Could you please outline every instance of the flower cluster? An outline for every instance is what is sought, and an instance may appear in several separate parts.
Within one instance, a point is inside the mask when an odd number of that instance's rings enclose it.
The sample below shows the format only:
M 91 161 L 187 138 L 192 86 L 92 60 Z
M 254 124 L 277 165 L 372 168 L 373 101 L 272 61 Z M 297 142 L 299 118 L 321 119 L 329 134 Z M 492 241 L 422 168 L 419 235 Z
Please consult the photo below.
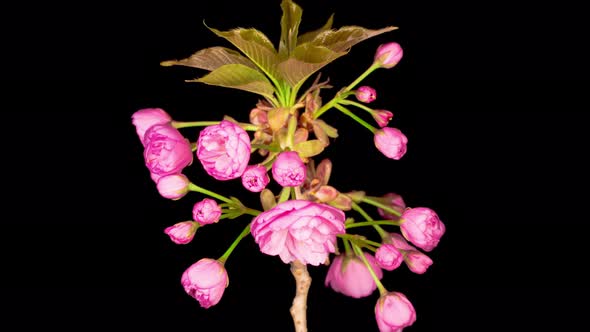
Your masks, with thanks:
M 368 38 L 396 29 L 392 26 L 377 31 L 359 27 L 331 28 L 331 19 L 321 28 L 297 38 L 301 8 L 289 0 L 283 0 L 282 33 L 278 51 L 259 30 L 241 28 L 223 32 L 211 29 L 216 34 L 237 46 L 244 54 L 221 47 L 206 48 L 183 60 L 165 61 L 162 65 L 181 65 L 208 70 L 208 74 L 194 81 L 253 92 L 263 97 L 250 112 L 246 123 L 225 116 L 221 121 L 176 122 L 167 112 L 158 108 L 141 109 L 133 114 L 132 121 L 144 149 L 145 164 L 160 196 L 177 201 L 192 192 L 206 196 L 195 202 L 192 211 L 192 219 L 177 222 L 163 230 L 173 243 L 187 245 L 195 238 L 197 230 L 205 226 L 218 224 L 221 220 L 247 216 L 248 223 L 222 256 L 216 259 L 202 258 L 187 269 L 181 277 L 181 286 L 205 308 L 217 305 L 230 281 L 224 264 L 241 240 L 250 234 L 262 253 L 280 258 L 282 262 L 292 264 L 296 279 L 307 272 L 306 266 L 329 265 L 324 284 L 346 296 L 357 298 L 370 296 L 377 288 L 381 294 L 375 306 L 376 323 L 380 331 L 399 331 L 415 322 L 416 314 L 413 306 L 404 294 L 387 290 L 382 283 L 384 271 L 395 271 L 404 263 L 411 272 L 424 274 L 434 262 L 421 251 L 430 252 L 437 246 L 445 231 L 445 226 L 433 210 L 423 207 L 408 207 L 400 195 L 391 193 L 379 197 L 366 195 L 363 191 L 342 192 L 328 182 L 333 165 L 327 158 L 316 164 L 313 160 L 341 133 L 320 117 L 333 108 L 371 131 L 376 149 L 389 159 L 399 160 L 406 154 L 408 139 L 400 129 L 389 126 L 394 114 L 386 109 L 374 109 L 365 104 L 377 102 L 377 91 L 369 86 L 355 86 L 375 70 L 396 67 L 404 53 L 399 43 L 391 42 L 379 46 L 369 67 L 352 83 L 343 88 L 325 103 L 319 94 L 330 86 L 316 79 L 303 94 L 299 91 L 308 77 L 323 66 L 343 55 L 355 44 Z M 204 188 L 190 180 L 182 171 L 192 165 L 195 155 L 205 173 L 219 181 L 240 180 L 247 192 L 258 193 L 262 208 L 258 210 L 244 205 L 235 195 L 228 197 Z M 351 232 L 357 227 L 372 227 L 380 236 L 379 242 Z M 204 127 L 197 137 L 185 138 L 179 130 L 188 127 Z M 300 324 L 305 313 L 294 301 L 292 312 L 295 323 Z M 352 111 L 353 107 L 369 114 L 377 126 L 371 124 Z M 296 298 L 306 299 L 308 283 L 306 287 L 298 287 Z M 382 218 L 374 220 L 369 212 L 374 212 Z M 399 232 L 386 231 L 390 227 L 399 227 Z M 362 205 L 372 207 L 375 211 L 367 211 Z M 330 264 L 330 254 L 336 255 Z

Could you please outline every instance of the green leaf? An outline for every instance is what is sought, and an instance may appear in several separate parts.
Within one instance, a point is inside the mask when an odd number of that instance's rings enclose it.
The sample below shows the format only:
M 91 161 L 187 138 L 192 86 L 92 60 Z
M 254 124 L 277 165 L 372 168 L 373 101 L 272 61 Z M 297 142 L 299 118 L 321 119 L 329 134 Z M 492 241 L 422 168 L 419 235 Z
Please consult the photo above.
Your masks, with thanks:
M 272 131 L 275 132 L 284 127 L 289 117 L 289 109 L 280 107 L 281 108 L 274 108 L 268 111 L 267 116 L 269 125 Z
M 322 46 L 312 45 L 309 43 L 298 45 L 295 49 L 292 56 L 288 59 L 280 63 L 277 67 L 280 74 L 290 86 L 294 87 L 306 79 L 315 72 L 339 57 L 346 54 L 346 52 L 336 52 Z
M 348 211 L 351 210 L 352 206 L 352 200 L 347 196 L 343 194 L 339 193 L 337 197 L 333 200 L 329 202 L 328 203 L 328 204 L 337 208 L 344 211 Z
M 319 180 L 321 185 L 326 185 L 329 181 L 331 175 L 332 167 L 332 162 L 328 159 L 323 159 L 318 165 L 316 169 L 316 173 L 315 178 Z
M 345 26 L 335 30 L 327 30 L 318 34 L 310 43 L 313 45 L 326 47 L 335 52 L 343 52 L 348 50 L 353 46 L 358 43 L 374 36 L 397 29 L 398 28 L 392 26 L 376 30 L 367 29 L 359 26 Z
M 324 121 L 320 119 L 316 119 L 313 124 L 314 128 L 316 125 L 320 127 L 327 135 L 328 136 L 332 138 L 336 138 L 338 137 L 338 133 L 337 129 L 329 125 Z
M 281 6 L 283 13 L 281 20 L 281 36 L 279 46 L 279 56 L 282 58 L 287 58 L 293 51 L 297 44 L 298 31 L 302 15 L 302 8 L 290 0 L 282 0 Z
M 253 68 L 257 68 L 255 64 L 247 58 L 243 56 L 238 52 L 224 47 L 212 47 L 210 48 L 203 49 L 195 53 L 188 58 L 180 60 L 173 60 L 165 61 L 160 64 L 163 66 L 168 66 L 179 65 L 197 68 L 212 71 L 223 65 L 232 64 L 241 64 Z
M 298 37 L 297 41 L 297 45 L 302 44 L 308 42 L 312 40 L 319 34 L 327 30 L 330 30 L 332 27 L 334 15 L 333 13 L 322 27 L 318 29 L 313 31 L 307 32 L 299 36 Z
M 265 76 L 257 70 L 241 64 L 227 64 L 216 69 L 205 76 L 194 80 L 188 80 L 188 82 L 199 82 L 207 84 L 231 88 L 243 90 L 259 94 L 268 97 L 272 97 L 274 90 L 274 88 Z
M 278 55 L 271 41 L 261 32 L 255 29 L 238 28 L 227 31 L 220 31 L 213 28 L 208 28 L 217 35 L 227 40 L 235 46 L 241 51 L 272 79 L 277 79 L 281 77 L 277 74 L 276 66 L 278 62 Z
M 310 140 L 296 144 L 293 149 L 298 152 L 301 158 L 312 157 L 319 154 L 323 151 L 325 147 L 324 143 L 319 140 L 313 139 L 315 140 Z

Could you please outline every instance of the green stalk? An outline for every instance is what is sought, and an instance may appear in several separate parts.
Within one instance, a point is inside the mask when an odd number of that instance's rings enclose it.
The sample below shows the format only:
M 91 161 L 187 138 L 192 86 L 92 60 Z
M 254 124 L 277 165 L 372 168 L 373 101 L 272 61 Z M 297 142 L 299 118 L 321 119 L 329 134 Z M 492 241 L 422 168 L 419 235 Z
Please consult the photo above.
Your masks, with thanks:
M 235 202 L 230 199 L 226 197 L 198 186 L 192 183 L 189 183 L 189 190 L 201 193 L 217 199 L 224 202 L 228 203 L 232 206 L 235 206 Z
M 368 222 L 374 222 L 374 220 L 357 204 L 358 203 L 352 202 L 352 208 L 356 211 L 360 213 Z M 389 234 L 388 232 L 387 232 L 381 227 L 377 224 L 372 225 L 379 234 L 380 235 L 382 239 L 384 239 L 388 238 Z M 353 225 L 357 223 L 353 223 L 354 224 L 349 224 L 347 228 L 350 228 L 350 225 Z
M 379 68 L 380 66 L 374 63 L 354 81 L 345 88 L 336 94 L 329 102 L 324 105 L 314 113 L 314 119 L 316 119 L 344 98 L 344 96 L 348 96 L 348 92 L 351 90 L 359 83 L 375 70 Z
M 363 202 L 377 207 L 397 216 L 401 217 L 402 214 L 398 211 L 397 211 L 390 206 L 381 203 L 368 196 L 365 196 L 362 200 Z
M 345 248 L 345 253 L 348 257 L 351 253 L 351 249 L 350 244 L 348 239 L 344 238 L 341 237 Z
M 353 249 L 354 247 L 355 252 L 363 261 L 370 273 L 376 284 L 381 296 L 386 295 L 388 292 L 383 285 L 377 276 L 375 272 L 362 251 L 357 245 L 353 244 Z
M 339 234 L 338 237 L 349 240 L 351 243 L 359 245 L 358 244 L 359 242 L 363 242 L 363 244 L 369 244 L 373 246 L 380 247 L 382 243 L 378 243 L 367 239 L 364 236 L 352 234 Z
M 376 128 L 371 125 L 367 122 L 360 118 L 350 111 L 344 107 L 338 104 L 335 104 L 334 107 L 350 117 L 362 125 L 374 134 L 377 130 Z
M 290 187 L 283 187 L 279 198 L 278 203 L 280 203 L 284 202 L 288 200 L 291 192 Z
M 225 264 L 225 263 L 227 259 L 231 254 L 243 238 L 247 236 L 250 232 L 251 223 L 249 223 L 240 234 L 233 242 L 230 246 L 226 251 L 226 252 L 217 260 L 223 264 Z
M 398 222 L 393 221 L 387 220 L 389 221 L 371 221 L 354 223 L 346 225 L 345 228 L 348 229 L 352 228 L 368 226 L 383 225 L 399 226 L 401 224 Z
M 374 112 L 375 111 L 371 108 L 367 106 L 357 102 L 350 100 L 342 100 L 340 103 L 343 105 L 350 105 L 355 106 L 370 113 L 372 115 Z
M 354 81 L 345 88 L 343 92 L 347 92 L 351 90 L 359 83 L 375 70 L 381 67 L 380 66 L 380 65 L 374 63 L 364 72 Z
M 173 127 L 177 128 L 177 129 L 181 128 L 194 127 L 201 127 L 219 124 L 222 121 L 196 121 L 188 122 L 172 121 L 171 123 Z M 245 123 L 238 123 L 239 126 L 243 129 L 247 131 L 255 131 L 259 129 L 259 127 L 253 124 Z

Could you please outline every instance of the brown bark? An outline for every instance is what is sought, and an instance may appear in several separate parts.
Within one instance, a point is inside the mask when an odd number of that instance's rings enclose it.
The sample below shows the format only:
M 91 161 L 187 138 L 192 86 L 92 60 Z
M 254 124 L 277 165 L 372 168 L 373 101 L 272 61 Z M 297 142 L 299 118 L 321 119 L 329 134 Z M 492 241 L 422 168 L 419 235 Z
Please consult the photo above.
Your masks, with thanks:
M 294 298 L 290 312 L 292 316 L 296 332 L 307 332 L 307 322 L 306 315 L 308 291 L 311 285 L 311 278 L 307 270 L 306 265 L 298 261 L 291 262 L 291 270 L 296 282 L 296 294 Z

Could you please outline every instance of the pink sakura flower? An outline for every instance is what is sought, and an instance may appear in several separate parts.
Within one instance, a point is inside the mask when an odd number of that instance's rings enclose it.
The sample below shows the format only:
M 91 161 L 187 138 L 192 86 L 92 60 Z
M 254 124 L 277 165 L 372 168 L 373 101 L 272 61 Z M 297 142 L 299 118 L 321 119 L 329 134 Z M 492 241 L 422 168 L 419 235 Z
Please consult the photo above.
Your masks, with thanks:
M 419 207 L 417 208 L 407 209 L 401 217 L 401 232 L 405 238 L 420 248 L 428 252 L 434 249 L 438 244 L 445 231 L 445 226 L 434 211 L 428 208 Z
M 360 298 L 365 297 L 373 293 L 377 286 L 368 269 L 361 258 L 355 256 L 337 255 L 331 264 L 326 276 L 325 285 L 330 286 L 335 291 L 354 298 Z M 365 253 L 365 256 L 379 280 L 383 277 L 383 273 L 376 260 L 372 255 Z
M 384 269 L 388 271 L 392 271 L 400 266 L 403 261 L 403 254 L 394 246 L 390 244 L 384 244 L 377 249 L 375 257 L 379 266 Z
M 427 270 L 433 263 L 432 259 L 418 250 L 410 250 L 412 251 L 407 251 L 405 255 L 404 260 L 409 269 L 413 272 L 419 274 L 424 274 Z
M 374 110 L 372 113 L 373 118 L 374 118 L 378 125 L 382 128 L 387 126 L 390 121 L 393 117 L 393 113 L 389 111 L 385 110 Z
M 394 233 L 390 233 L 389 242 L 401 252 L 402 252 L 404 261 L 410 270 L 411 271 L 418 274 L 424 274 L 427 270 L 433 263 L 432 259 L 412 246 L 408 244 L 402 235 Z
M 196 203 L 193 208 L 193 219 L 201 225 L 211 224 L 218 222 L 221 215 L 221 209 L 215 200 L 206 198 L 201 201 Z
M 358 100 L 364 103 L 369 103 L 375 100 L 376 98 L 376 91 L 372 87 L 366 86 L 360 86 L 356 91 L 355 95 L 357 99 Z
M 260 165 L 252 165 L 248 166 L 242 176 L 242 183 L 244 187 L 248 190 L 252 192 L 260 192 L 266 187 L 270 180 L 265 166 Z
M 159 108 L 149 108 L 136 111 L 132 116 L 132 124 L 136 127 L 136 131 L 140 139 L 143 143 L 145 132 L 151 127 L 158 124 L 165 124 L 169 123 L 173 120 L 168 113 L 163 110 Z
M 376 319 L 380 332 L 401 332 L 404 328 L 413 324 L 416 319 L 416 313 L 414 307 L 404 294 L 397 292 L 390 292 L 380 297 L 375 307 L 375 313 Z
M 277 205 L 273 208 L 260 214 L 252 221 L 251 232 L 255 241 L 260 247 L 261 252 L 273 256 L 278 255 L 285 264 L 298 260 L 302 263 L 316 266 L 325 262 L 329 254 L 335 252 L 336 235 L 345 233 L 344 224 L 345 216 L 342 211 L 333 207 L 304 200 L 289 200 Z
M 166 228 L 164 231 L 170 238 L 174 242 L 177 244 L 186 244 L 192 241 L 193 238 L 198 227 L 198 223 L 191 221 L 187 221 L 183 222 L 179 222 L 172 226 Z
M 228 180 L 238 178 L 244 173 L 249 161 L 251 150 L 251 143 L 248 135 L 239 125 L 223 119 L 219 124 L 206 127 L 200 133 L 197 144 L 197 156 L 207 173 L 218 180 Z
M 380 151 L 387 157 L 393 159 L 398 160 L 406 153 L 407 149 L 406 144 L 407 146 L 408 139 L 398 128 L 385 127 L 381 129 L 376 131 L 374 137 L 374 142 L 379 151 Z
M 395 42 L 390 42 L 392 43 L 383 44 L 379 46 L 376 52 L 375 56 L 374 61 L 384 68 L 391 68 L 395 66 L 400 61 L 403 56 L 403 50 L 399 44 Z
M 406 205 L 403 199 L 400 195 L 393 193 L 388 193 L 382 197 L 388 201 L 386 204 L 399 213 L 399 215 L 396 215 L 383 210 L 384 209 L 378 208 L 377 210 L 380 216 L 386 219 L 397 221 L 400 219 L 400 215 L 405 211 Z
M 157 188 L 160 194 L 164 197 L 170 199 L 176 200 L 181 198 L 187 194 L 189 190 L 188 187 L 190 182 L 187 177 L 182 174 L 174 174 L 160 177 L 157 183 Z
M 160 177 L 182 172 L 183 168 L 192 163 L 193 158 L 190 144 L 188 140 L 184 138 L 180 132 L 170 124 L 158 124 L 150 127 L 145 133 L 144 140 L 144 157 L 146 165 L 150 171 L 152 179 L 157 182 Z
M 207 258 L 203 258 L 188 268 L 183 274 L 181 279 L 181 283 L 187 293 L 198 301 L 203 308 L 208 308 L 218 303 L 221 299 L 225 289 L 229 282 L 227 272 L 224 267 L 219 261 Z
M 286 151 L 280 153 L 273 164 L 272 171 L 273 178 L 283 187 L 295 187 L 303 184 L 306 177 L 306 167 L 296 151 Z

